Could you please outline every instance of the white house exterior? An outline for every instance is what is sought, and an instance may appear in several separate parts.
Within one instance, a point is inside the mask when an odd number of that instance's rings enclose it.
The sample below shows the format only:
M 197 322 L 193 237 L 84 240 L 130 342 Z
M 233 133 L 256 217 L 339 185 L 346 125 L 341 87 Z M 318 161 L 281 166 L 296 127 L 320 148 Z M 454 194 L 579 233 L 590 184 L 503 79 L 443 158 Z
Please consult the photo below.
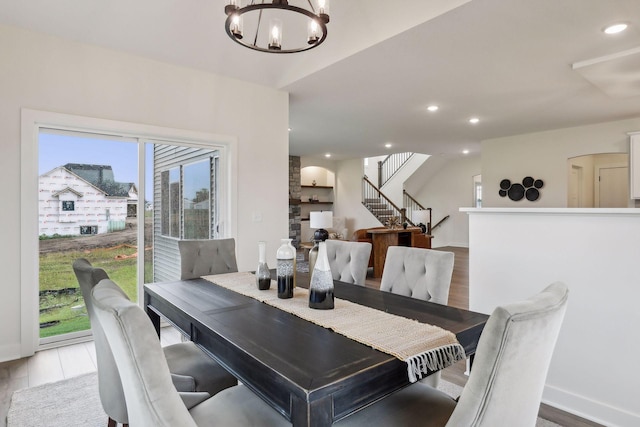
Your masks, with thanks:
M 73 235 L 98 234 L 124 229 L 128 210 L 128 205 L 138 200 L 137 190 L 134 184 L 128 184 L 128 191 L 121 192 L 115 196 L 110 195 L 104 190 L 75 174 L 63 166 L 61 166 L 39 176 L 39 234 L 49 236 L 56 234 L 63 235 Z

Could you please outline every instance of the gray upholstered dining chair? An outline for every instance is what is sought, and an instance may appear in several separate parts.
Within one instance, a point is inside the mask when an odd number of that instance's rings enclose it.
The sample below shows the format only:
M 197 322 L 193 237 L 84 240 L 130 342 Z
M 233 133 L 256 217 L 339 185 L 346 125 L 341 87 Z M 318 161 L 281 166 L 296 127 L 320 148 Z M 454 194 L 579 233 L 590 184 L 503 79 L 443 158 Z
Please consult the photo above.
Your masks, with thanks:
M 243 385 L 228 388 L 212 397 L 206 397 L 188 402 L 181 400 L 171 381 L 170 371 L 153 327 L 144 311 L 138 305 L 131 302 L 115 283 L 108 279 L 103 279 L 92 291 L 93 304 L 98 320 L 104 331 L 113 353 L 122 382 L 131 426 L 138 427 L 148 426 L 153 427 L 234 426 L 291 426 L 289 422 Z
M 333 425 L 343 427 L 387 426 L 454 427 L 535 426 L 549 365 L 566 309 L 569 289 L 562 283 L 556 282 L 529 299 L 496 308 L 487 322 L 478 344 L 475 360 L 467 383 L 458 402 L 436 389 L 419 383 L 398 392 Z
M 346 241 L 328 239 L 325 241 L 327 254 L 333 279 L 348 283 L 364 286 L 372 247 L 371 243 Z
M 124 393 L 114 358 L 103 331 L 96 317 L 91 298 L 91 291 L 101 280 L 109 278 L 107 274 L 102 268 L 94 267 L 88 260 L 80 258 L 73 263 L 73 269 L 76 276 L 84 299 L 94 338 L 98 370 L 98 378 L 99 394 L 103 408 L 109 419 L 108 426 L 115 426 L 115 423 L 128 424 L 127 410 Z M 214 394 L 224 389 L 237 384 L 237 379 L 231 375 L 203 352 L 193 342 L 184 342 L 164 347 L 163 352 L 171 373 L 171 379 L 177 389 L 184 392 L 205 392 L 209 394 Z
M 197 278 L 208 275 L 237 272 L 238 270 L 235 251 L 235 240 L 232 238 L 224 239 L 198 240 L 180 240 L 178 243 L 181 260 L 181 280 Z
M 388 248 L 380 286 L 380 290 L 411 297 L 444 305 L 448 303 L 449 292 L 454 264 L 454 253 L 427 249 L 398 246 L 392 246 Z M 438 371 L 419 381 L 436 388 L 439 383 L 442 374 Z
M 448 302 L 449 292 L 454 264 L 454 253 L 428 249 L 399 246 L 390 246 L 387 251 L 383 273 L 380 285 L 380 290 L 411 297 L 444 305 Z

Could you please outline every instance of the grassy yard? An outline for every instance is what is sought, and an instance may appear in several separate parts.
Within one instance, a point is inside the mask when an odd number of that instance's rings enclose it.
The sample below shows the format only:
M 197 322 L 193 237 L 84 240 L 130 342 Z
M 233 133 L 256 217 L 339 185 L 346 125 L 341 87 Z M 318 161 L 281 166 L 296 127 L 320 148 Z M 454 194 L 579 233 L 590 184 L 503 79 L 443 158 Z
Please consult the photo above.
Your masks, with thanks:
M 103 268 L 112 280 L 122 287 L 127 294 L 132 300 L 137 301 L 136 276 L 137 257 L 128 257 L 138 252 L 135 247 L 122 245 L 114 248 L 108 248 L 94 249 L 90 251 L 71 251 L 40 254 L 40 337 L 46 337 L 90 328 L 89 322 L 81 293 L 75 276 L 72 267 L 73 262 L 78 258 L 87 258 L 94 266 Z

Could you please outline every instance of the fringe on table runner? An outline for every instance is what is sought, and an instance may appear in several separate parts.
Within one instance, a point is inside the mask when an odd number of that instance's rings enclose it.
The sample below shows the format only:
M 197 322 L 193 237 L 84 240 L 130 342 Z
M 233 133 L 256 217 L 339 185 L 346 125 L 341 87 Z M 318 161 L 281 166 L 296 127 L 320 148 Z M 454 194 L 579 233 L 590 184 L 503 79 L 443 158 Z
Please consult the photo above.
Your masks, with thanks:
M 466 355 L 463 347 L 459 344 L 454 344 L 437 348 L 411 357 L 406 360 L 408 367 L 408 373 L 409 381 L 413 383 L 428 375 L 428 373 L 440 370 L 452 365 L 458 361 L 466 359 Z

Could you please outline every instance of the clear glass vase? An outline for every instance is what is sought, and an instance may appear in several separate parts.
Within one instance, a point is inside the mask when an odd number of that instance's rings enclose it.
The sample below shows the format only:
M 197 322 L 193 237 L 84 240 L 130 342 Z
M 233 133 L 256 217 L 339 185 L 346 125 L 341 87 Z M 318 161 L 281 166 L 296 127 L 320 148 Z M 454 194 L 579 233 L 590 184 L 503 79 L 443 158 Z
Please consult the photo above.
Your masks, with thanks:
M 293 298 L 294 277 L 295 269 L 294 262 L 296 253 L 294 248 L 290 245 L 291 239 L 281 239 L 281 244 L 277 251 L 277 275 L 278 297 L 281 298 Z
M 327 255 L 325 242 L 319 242 L 318 247 L 318 254 L 312 274 L 309 290 L 309 307 L 316 309 L 334 309 L 334 288 L 333 279 Z
M 256 276 L 256 283 L 259 290 L 266 290 L 270 289 L 271 283 L 271 277 L 270 273 L 269 268 L 266 261 L 266 242 L 260 241 L 258 242 L 259 260 L 258 267 L 255 274 Z

